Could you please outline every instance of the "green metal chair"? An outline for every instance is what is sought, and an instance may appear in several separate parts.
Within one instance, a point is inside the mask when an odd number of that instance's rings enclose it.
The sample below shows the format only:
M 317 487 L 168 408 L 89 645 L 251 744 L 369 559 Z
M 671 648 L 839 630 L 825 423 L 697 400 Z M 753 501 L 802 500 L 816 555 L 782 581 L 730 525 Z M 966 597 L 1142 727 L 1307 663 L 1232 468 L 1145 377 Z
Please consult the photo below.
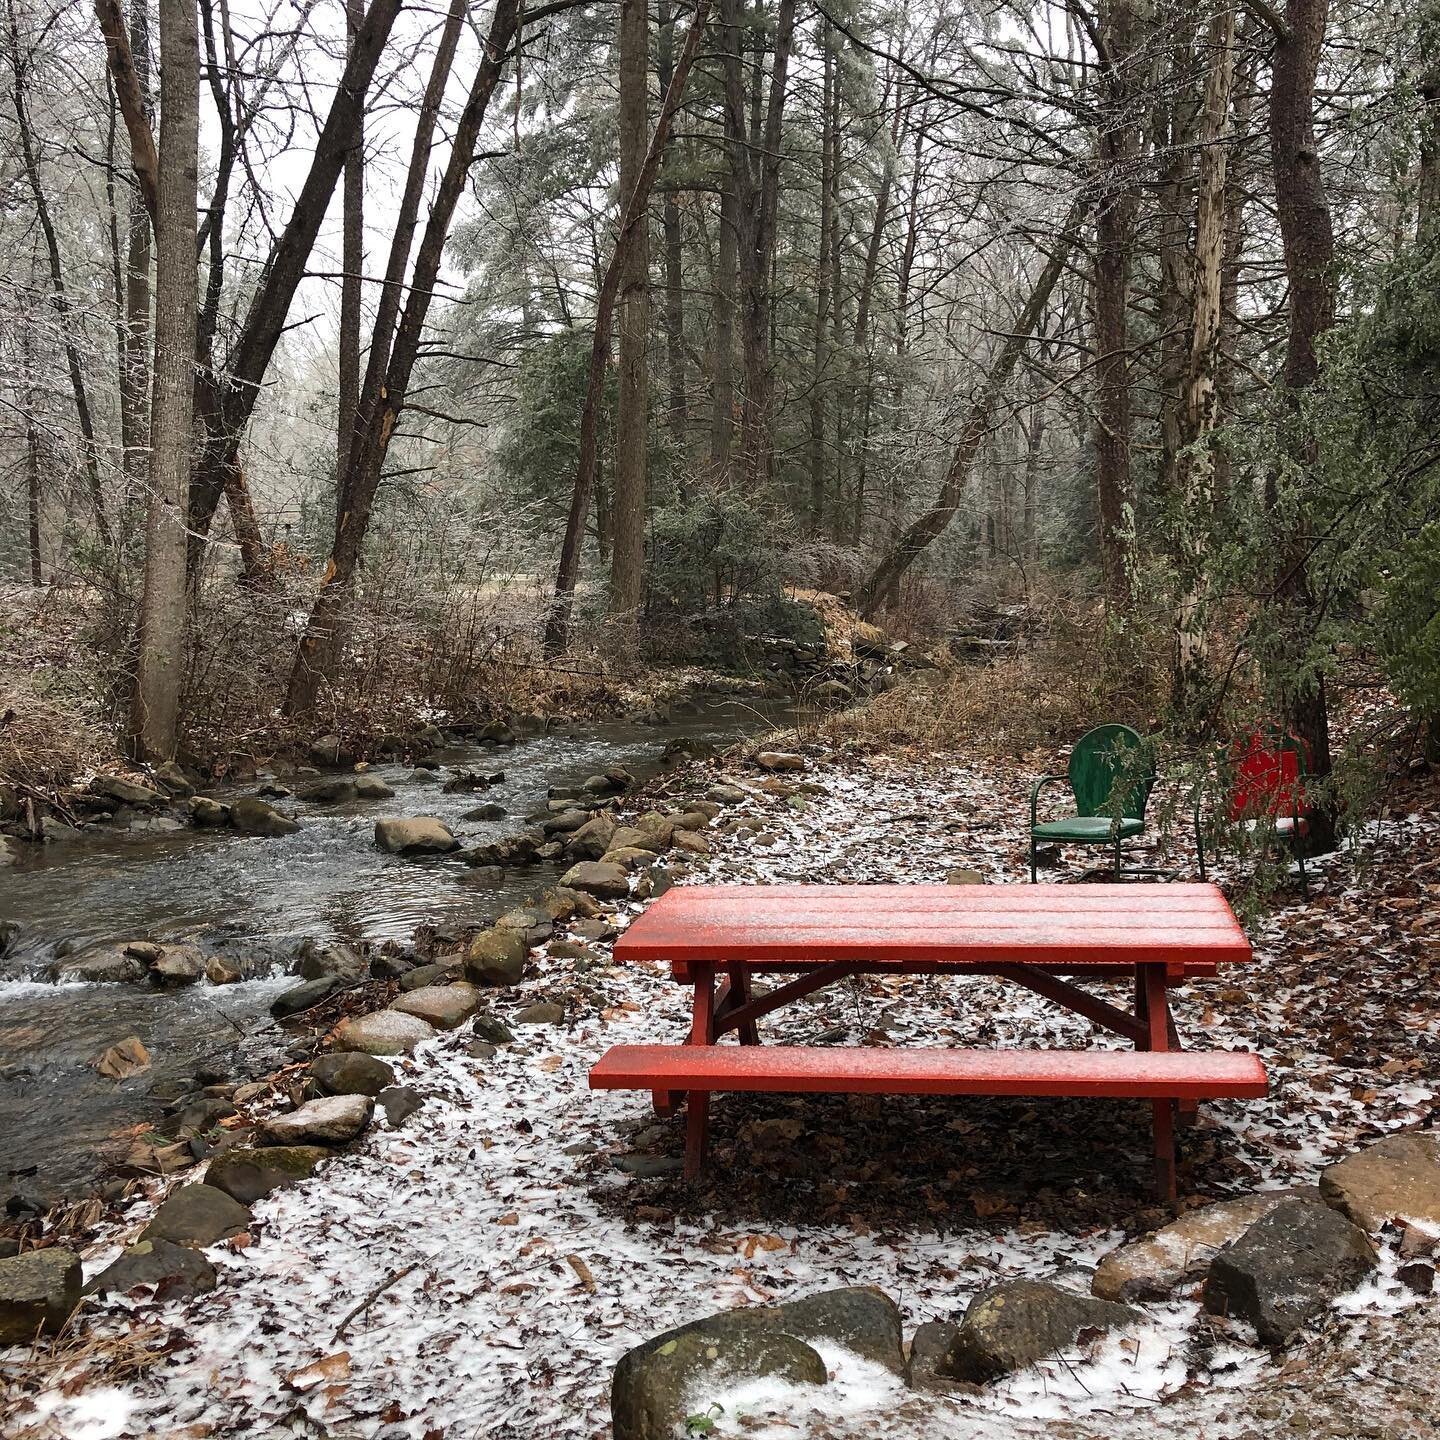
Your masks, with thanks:
M 1066 775 L 1046 775 L 1036 782 L 1031 793 L 1030 847 L 1030 882 L 1036 883 L 1036 842 L 1113 846 L 1113 874 L 1121 875 L 1122 843 L 1143 833 L 1145 812 L 1156 777 L 1148 749 L 1142 737 L 1128 726 L 1113 724 L 1094 728 L 1077 741 L 1071 752 Z M 1042 824 L 1038 822 L 1038 798 L 1044 786 L 1054 783 L 1068 783 L 1075 799 L 1075 813 Z

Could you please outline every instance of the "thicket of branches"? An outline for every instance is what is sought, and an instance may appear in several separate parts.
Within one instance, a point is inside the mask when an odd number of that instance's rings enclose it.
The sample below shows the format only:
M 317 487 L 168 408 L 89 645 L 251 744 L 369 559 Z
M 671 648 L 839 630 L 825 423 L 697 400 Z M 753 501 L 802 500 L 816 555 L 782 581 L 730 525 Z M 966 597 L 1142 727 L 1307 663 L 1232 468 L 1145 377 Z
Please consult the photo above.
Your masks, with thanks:
M 197 674 L 217 590 L 252 611 L 269 647 L 259 700 L 300 722 L 352 694 L 367 606 L 393 591 L 394 536 L 442 514 L 542 601 L 508 620 L 518 643 L 564 649 L 577 622 L 608 610 L 614 643 L 634 654 L 686 616 L 768 598 L 789 580 L 844 587 L 867 614 L 904 613 L 908 590 L 1026 594 L 1043 569 L 1094 595 L 1116 655 L 1167 651 L 1176 716 L 1203 733 L 1243 686 L 1328 763 L 1325 680 L 1340 649 L 1372 652 L 1420 721 L 1440 710 L 1435 397 L 1440 160 L 1434 9 L 1305 0 L 1151 7 L 1134 0 L 1069 0 L 1062 6 L 800 0 L 450 5 L 447 12 L 402 10 L 398 2 L 214 5 L 5 0 L 0 241 L 8 260 L 0 332 L 0 560 L 19 581 L 93 586 L 110 598 L 104 644 L 144 678 L 152 634 L 136 618 L 147 567 L 155 592 L 161 443 L 147 434 L 162 372 L 157 300 L 186 278 L 156 262 L 165 116 L 154 37 L 190 16 L 201 83 L 195 221 L 194 443 L 185 455 L 186 576 L 153 613 L 179 607 L 188 662 L 158 673 Z M 487 576 L 452 564 L 413 576 L 416 593 L 470 609 Z

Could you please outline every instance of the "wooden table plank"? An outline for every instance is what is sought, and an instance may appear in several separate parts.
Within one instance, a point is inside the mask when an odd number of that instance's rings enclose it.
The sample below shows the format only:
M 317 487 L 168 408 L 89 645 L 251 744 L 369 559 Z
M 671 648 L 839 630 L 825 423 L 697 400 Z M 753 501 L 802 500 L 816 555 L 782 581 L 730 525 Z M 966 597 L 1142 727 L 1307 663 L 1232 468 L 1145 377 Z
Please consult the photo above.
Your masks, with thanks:
M 702 886 L 673 888 L 646 910 L 617 941 L 614 954 L 619 961 L 668 962 L 682 978 L 694 963 L 743 964 L 799 969 L 846 961 L 879 971 L 910 966 L 961 971 L 1022 964 L 1070 970 L 1163 963 L 1174 973 L 1212 973 L 1218 965 L 1248 961 L 1251 948 L 1218 887 L 1208 884 L 1048 885 L 1028 886 Z

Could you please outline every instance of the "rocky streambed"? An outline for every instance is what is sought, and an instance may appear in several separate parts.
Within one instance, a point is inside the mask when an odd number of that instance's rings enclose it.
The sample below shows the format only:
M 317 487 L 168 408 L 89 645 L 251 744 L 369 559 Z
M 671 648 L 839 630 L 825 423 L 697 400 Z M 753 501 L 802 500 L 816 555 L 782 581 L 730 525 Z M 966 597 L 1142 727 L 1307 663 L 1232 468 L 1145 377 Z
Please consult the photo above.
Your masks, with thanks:
M 611 804 L 619 784 L 586 793 L 586 781 L 607 771 L 643 778 L 681 757 L 768 727 L 778 708 L 737 697 L 631 720 L 465 736 L 435 732 L 424 744 L 356 771 L 338 741 L 321 740 L 308 766 L 262 768 L 242 782 L 207 786 L 196 776 L 96 777 L 83 807 L 43 821 L 44 844 L 7 841 L 0 870 L 0 1195 L 22 1214 L 88 1191 L 99 1172 L 98 1150 L 127 1129 L 137 1134 L 205 1087 L 231 1084 L 282 1062 L 287 1039 L 272 1024 L 271 1006 L 298 981 L 332 977 L 339 986 L 390 974 L 420 958 L 410 943 L 418 925 L 442 934 L 481 923 L 524 901 L 547 875 L 539 819 L 551 820 L 550 793 L 576 795 L 583 806 Z M 455 839 L 438 851 L 400 853 L 376 843 L 377 820 L 409 822 L 418 816 L 437 822 Z M 107 1049 L 133 1036 L 144 1046 L 145 1064 L 119 1079 L 95 1069 Z

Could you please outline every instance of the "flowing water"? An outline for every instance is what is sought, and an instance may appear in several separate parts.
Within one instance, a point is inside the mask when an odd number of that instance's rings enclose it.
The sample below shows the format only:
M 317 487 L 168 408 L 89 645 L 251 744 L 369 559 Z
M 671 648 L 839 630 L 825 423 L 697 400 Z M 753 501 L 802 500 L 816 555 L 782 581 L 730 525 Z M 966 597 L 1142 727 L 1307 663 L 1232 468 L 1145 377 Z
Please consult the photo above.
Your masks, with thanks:
M 573 785 L 617 762 L 643 778 L 657 770 L 667 741 L 720 745 L 767 727 L 773 718 L 750 702 L 732 702 L 661 728 L 606 722 L 519 739 L 514 746 L 461 748 L 444 752 L 445 772 L 426 784 L 406 767 L 378 765 L 369 770 L 396 790 L 394 798 L 322 807 L 289 799 L 272 802 L 301 821 L 300 831 L 281 838 L 242 837 L 230 831 L 186 830 L 160 836 L 113 835 L 36 849 L 35 857 L 0 873 L 0 919 L 21 927 L 0 965 L 0 1199 L 12 1191 L 42 1199 L 84 1190 L 97 1172 L 95 1146 L 124 1127 L 156 1119 L 163 1103 L 194 1088 L 196 1071 L 242 1074 L 277 1057 L 282 1038 L 269 1021 L 268 1004 L 290 983 L 283 970 L 302 939 L 407 939 L 421 922 L 459 926 L 486 921 L 554 880 L 554 869 L 515 870 L 497 878 L 445 856 L 418 861 L 384 854 L 373 845 L 373 822 L 383 815 L 433 815 L 448 822 L 467 848 L 515 832 L 545 800 L 548 787 Z M 175 992 L 115 984 L 53 984 L 43 979 L 57 956 L 101 943 L 185 938 L 243 962 L 261 978 L 216 988 L 204 982 Z M 98 1076 L 92 1063 L 107 1047 L 135 1034 L 152 1054 L 150 1070 L 119 1084 Z M 504 780 L 482 791 L 445 794 L 440 783 L 451 767 L 506 774 Z M 492 800 L 507 808 L 506 819 L 464 821 L 464 813 Z

